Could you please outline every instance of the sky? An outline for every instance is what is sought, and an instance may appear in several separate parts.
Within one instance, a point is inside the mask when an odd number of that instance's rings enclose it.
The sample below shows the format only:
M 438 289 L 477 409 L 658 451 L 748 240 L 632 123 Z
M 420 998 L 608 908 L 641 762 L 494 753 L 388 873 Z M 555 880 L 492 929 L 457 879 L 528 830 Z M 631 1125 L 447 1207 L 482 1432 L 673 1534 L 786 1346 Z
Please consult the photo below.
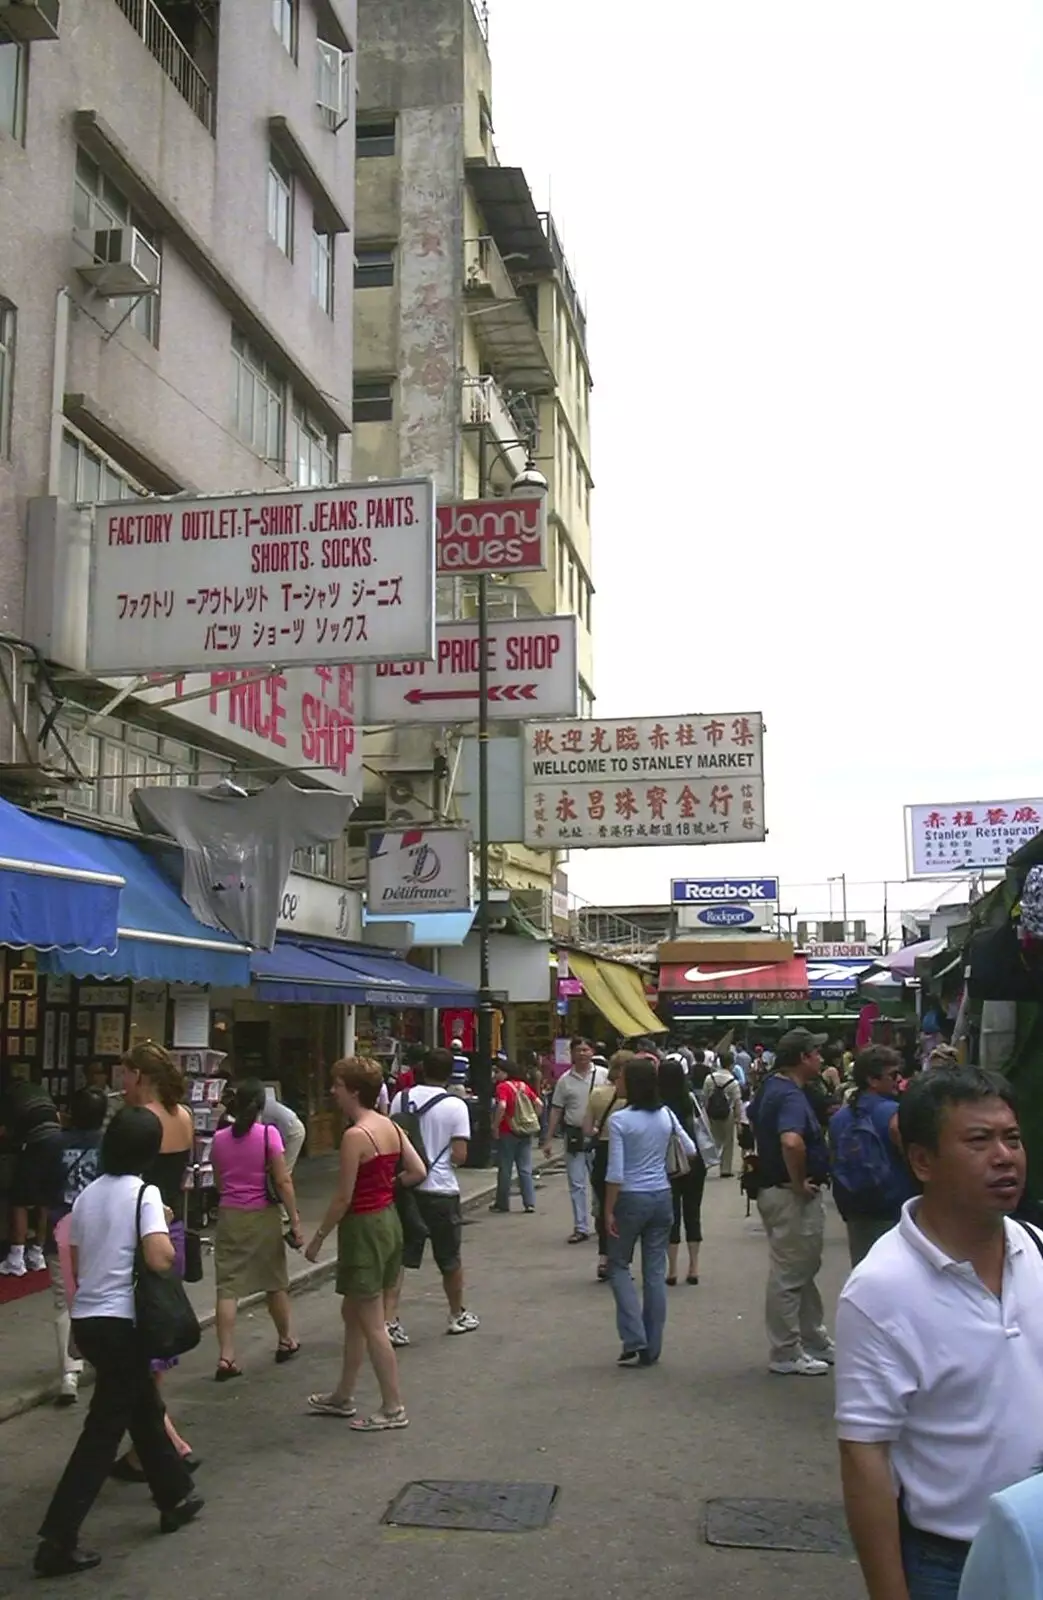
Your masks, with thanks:
M 1034 797 L 1043 792 L 1036 646 L 1043 480 L 1043 0 L 665 0 L 642 8 L 612 0 L 490 0 L 495 138 L 501 161 L 524 166 L 538 205 L 550 204 L 588 312 L 593 372 L 595 687 L 602 716 L 763 711 L 768 839 L 763 844 L 586 851 L 572 855 L 569 888 L 595 903 L 662 903 L 675 875 L 779 873 L 785 902 L 810 915 L 829 911 L 828 876 L 847 873 L 849 911 L 880 915 L 881 879 L 904 879 L 903 807 L 910 803 Z M 891 905 L 928 906 L 945 886 L 925 882 L 891 890 Z

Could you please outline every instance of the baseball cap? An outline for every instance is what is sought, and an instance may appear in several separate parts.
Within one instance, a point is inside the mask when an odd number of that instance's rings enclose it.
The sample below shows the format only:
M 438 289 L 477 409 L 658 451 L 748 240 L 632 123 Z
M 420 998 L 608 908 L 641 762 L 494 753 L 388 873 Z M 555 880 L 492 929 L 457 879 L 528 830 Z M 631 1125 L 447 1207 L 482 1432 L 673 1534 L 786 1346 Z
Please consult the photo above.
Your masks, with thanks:
M 817 1034 L 804 1027 L 798 1027 L 788 1031 L 779 1038 L 777 1049 L 788 1052 L 808 1053 L 820 1049 L 828 1043 L 829 1037 L 828 1033 Z

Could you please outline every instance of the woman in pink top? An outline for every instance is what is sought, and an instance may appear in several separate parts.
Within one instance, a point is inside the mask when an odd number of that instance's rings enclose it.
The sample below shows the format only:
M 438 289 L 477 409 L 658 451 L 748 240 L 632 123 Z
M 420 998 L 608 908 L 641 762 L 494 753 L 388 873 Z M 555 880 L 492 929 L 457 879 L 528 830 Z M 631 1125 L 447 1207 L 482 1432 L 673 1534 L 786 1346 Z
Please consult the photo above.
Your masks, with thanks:
M 298 1249 L 302 1243 L 299 1216 L 293 1185 L 285 1163 L 283 1141 L 277 1129 L 259 1122 L 265 1101 L 264 1084 L 252 1078 L 237 1085 L 233 1105 L 233 1122 L 216 1133 L 211 1153 L 220 1196 L 215 1242 L 216 1324 L 220 1356 L 215 1378 L 221 1383 L 242 1374 L 235 1360 L 234 1334 L 238 1300 L 263 1292 L 279 1338 L 274 1358 L 279 1365 L 292 1359 L 301 1348 L 291 1331 L 288 1273 L 279 1204 L 268 1193 L 268 1177 L 291 1219 L 291 1238 Z

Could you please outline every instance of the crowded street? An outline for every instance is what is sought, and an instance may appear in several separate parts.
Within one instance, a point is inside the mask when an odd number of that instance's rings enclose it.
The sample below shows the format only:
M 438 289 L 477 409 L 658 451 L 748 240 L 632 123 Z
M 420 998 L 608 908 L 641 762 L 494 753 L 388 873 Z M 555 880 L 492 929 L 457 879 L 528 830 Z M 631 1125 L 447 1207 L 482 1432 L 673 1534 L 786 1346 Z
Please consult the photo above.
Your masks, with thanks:
M 775 1498 L 839 1508 L 830 1380 L 797 1384 L 770 1376 L 764 1366 L 763 1293 L 767 1251 L 755 1212 L 747 1221 L 736 1181 L 707 1182 L 701 1284 L 671 1289 L 663 1359 L 654 1371 L 620 1372 L 610 1290 L 594 1281 L 594 1247 L 566 1247 L 569 1211 L 562 1173 L 545 1178 L 536 1214 L 489 1215 L 484 1205 L 465 1230 L 466 1259 L 482 1329 L 466 1341 L 445 1338 L 438 1275 L 425 1268 L 405 1304 L 412 1344 L 399 1363 L 412 1426 L 382 1439 L 352 1437 L 341 1419 L 307 1416 L 306 1394 L 327 1384 L 340 1359 L 337 1302 L 328 1283 L 293 1300 L 301 1357 L 287 1369 L 273 1366 L 271 1333 L 262 1311 L 243 1324 L 241 1386 L 213 1384 L 213 1335 L 184 1362 L 169 1384 L 169 1403 L 200 1457 L 199 1485 L 207 1500 L 207 1518 L 158 1548 L 145 1487 L 110 1483 L 91 1518 L 91 1537 L 109 1553 L 104 1567 L 77 1580 L 76 1592 L 116 1600 L 180 1600 L 193 1591 L 224 1600 L 287 1592 L 312 1600 L 348 1593 L 428 1591 L 537 1600 L 565 1582 L 572 1594 L 613 1597 L 654 1592 L 667 1600 L 762 1595 L 777 1600 L 856 1600 L 862 1591 L 853 1557 L 716 1548 L 703 1542 L 707 1502 L 716 1498 Z M 47 1595 L 50 1586 L 26 1575 L 39 1516 L 80 1424 L 77 1414 L 36 1409 L 0 1427 L 0 1494 L 5 1509 L 0 1594 Z M 405 1484 L 416 1479 L 549 1483 L 559 1490 L 546 1529 L 518 1534 L 417 1531 L 382 1525 L 383 1515 Z M 827 1301 L 836 1300 L 846 1260 L 839 1221 L 832 1217 L 821 1284 Z

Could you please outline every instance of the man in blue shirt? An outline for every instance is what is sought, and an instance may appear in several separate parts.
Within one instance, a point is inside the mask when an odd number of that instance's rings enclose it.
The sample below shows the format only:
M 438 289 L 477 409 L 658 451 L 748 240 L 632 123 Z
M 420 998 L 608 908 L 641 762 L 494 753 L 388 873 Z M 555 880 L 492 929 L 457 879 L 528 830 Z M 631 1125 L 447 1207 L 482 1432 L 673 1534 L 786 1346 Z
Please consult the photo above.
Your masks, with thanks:
M 776 1049 L 775 1070 L 760 1089 L 749 1111 L 757 1142 L 759 1192 L 756 1200 L 769 1243 L 769 1273 L 766 1294 L 766 1324 L 770 1350 L 769 1370 L 778 1375 L 825 1376 L 834 1360 L 834 1347 L 825 1326 L 822 1300 L 815 1279 L 821 1264 L 824 1236 L 824 1207 L 821 1189 L 829 1174 L 829 1158 L 824 1134 L 804 1087 L 818 1077 L 822 1067 L 821 1049 L 829 1037 L 796 1027 L 782 1036 Z
M 904 1201 L 912 1197 L 916 1189 L 902 1154 L 898 1129 L 898 1105 L 896 1087 L 902 1064 L 899 1053 L 879 1044 L 861 1051 L 853 1065 L 854 1092 L 830 1120 L 828 1138 L 832 1162 L 834 1200 L 847 1228 L 851 1266 L 856 1267 L 880 1237 L 898 1223 Z

